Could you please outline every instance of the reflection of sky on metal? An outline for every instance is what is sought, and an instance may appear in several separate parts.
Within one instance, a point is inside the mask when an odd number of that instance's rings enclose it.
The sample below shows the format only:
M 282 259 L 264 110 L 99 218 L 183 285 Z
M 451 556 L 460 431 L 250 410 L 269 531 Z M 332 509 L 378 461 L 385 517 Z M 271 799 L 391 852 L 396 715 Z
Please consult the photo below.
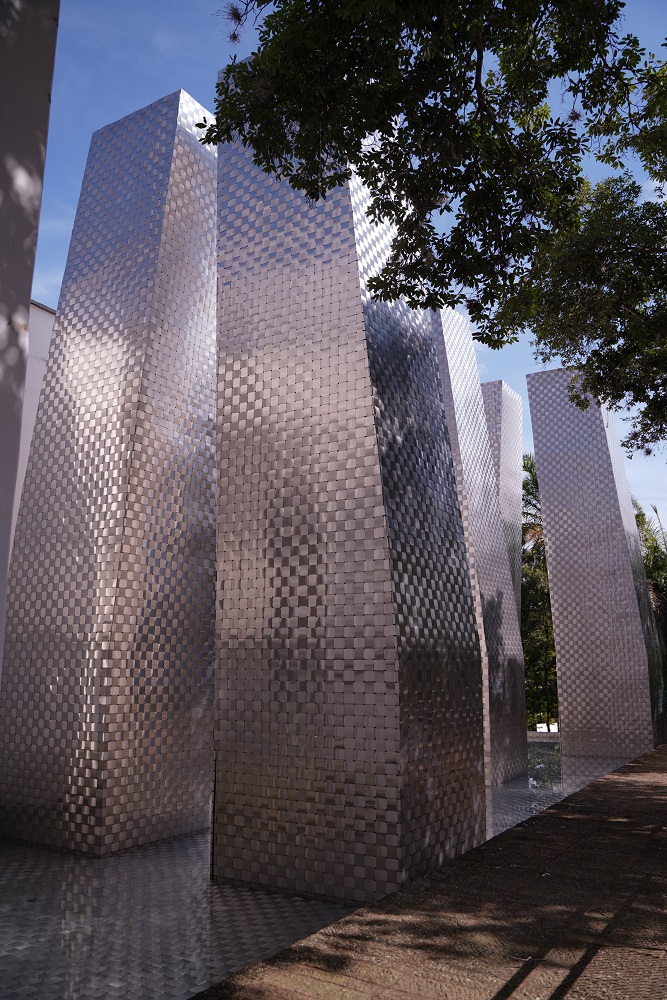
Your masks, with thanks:
M 613 770 L 627 763 L 627 758 L 583 758 L 562 757 L 559 743 L 543 742 L 528 744 L 528 775 L 508 783 L 492 791 L 490 805 L 491 821 L 488 825 L 488 837 L 495 836 L 537 814 Z
M 386 252 L 385 235 L 364 216 L 364 193 L 356 180 L 315 205 L 255 168 L 246 149 L 231 145 L 220 155 L 218 346 L 218 687 L 222 691 L 216 769 L 214 873 L 218 877 L 362 902 L 379 898 L 413 876 L 483 839 L 481 671 L 464 546 L 428 314 L 410 313 L 405 305 L 370 302 L 364 284 Z M 275 705 L 278 710 L 249 713 L 248 705 Z
M 478 376 L 470 327 L 462 314 L 450 309 L 443 309 L 433 324 L 435 353 L 438 359 L 446 420 L 448 425 L 463 521 L 481 650 L 484 685 L 485 749 L 487 776 L 492 775 L 491 784 L 498 785 L 525 772 L 526 762 L 524 665 L 519 621 L 481 388 Z M 521 462 L 519 453 L 516 474 L 520 476 Z
M 12 837 L 97 854 L 208 827 L 212 778 L 212 650 L 214 634 L 214 465 L 215 151 L 198 143 L 196 125 L 205 109 L 178 91 L 96 132 L 86 171 L 19 508 L 11 567 L 0 717 L 0 764 L 0 830 Z
M 181 87 L 210 108 L 217 71 L 230 55 L 247 56 L 257 41 L 254 32 L 249 31 L 235 50 L 228 42 L 225 22 L 213 14 L 220 5 L 206 0 L 190 0 L 186 25 L 180 0 L 118 0 L 110 5 L 90 4 L 89 0 L 66 0 L 61 10 L 48 150 L 33 298 L 55 308 L 67 252 L 67 248 L 91 133 L 100 126 Z M 537 368 L 527 341 L 495 352 L 485 348 L 478 352 L 481 380 L 503 379 L 523 396 L 525 414 L 528 409 L 524 374 Z M 649 458 L 639 455 L 626 464 L 631 490 L 646 507 L 655 501 L 667 523 L 667 479 L 664 454 Z M 667 6 L 663 0 L 633 0 L 624 11 L 623 32 L 635 31 L 646 46 L 657 53 L 667 32 Z M 524 421 L 524 449 L 533 450 L 529 419 Z M 596 180 L 606 175 L 609 169 L 591 164 L 587 169 Z

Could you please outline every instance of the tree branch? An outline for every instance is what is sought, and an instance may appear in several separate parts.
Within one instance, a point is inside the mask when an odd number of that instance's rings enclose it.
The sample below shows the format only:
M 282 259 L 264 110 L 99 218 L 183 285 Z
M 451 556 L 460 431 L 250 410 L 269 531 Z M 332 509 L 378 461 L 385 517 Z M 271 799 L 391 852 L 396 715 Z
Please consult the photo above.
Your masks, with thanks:
M 486 110 L 486 102 L 484 94 L 484 89 L 482 81 L 482 76 L 484 52 L 482 28 L 480 28 L 475 39 L 476 64 L 475 69 L 475 80 L 474 87 L 478 100 L 477 112 Z

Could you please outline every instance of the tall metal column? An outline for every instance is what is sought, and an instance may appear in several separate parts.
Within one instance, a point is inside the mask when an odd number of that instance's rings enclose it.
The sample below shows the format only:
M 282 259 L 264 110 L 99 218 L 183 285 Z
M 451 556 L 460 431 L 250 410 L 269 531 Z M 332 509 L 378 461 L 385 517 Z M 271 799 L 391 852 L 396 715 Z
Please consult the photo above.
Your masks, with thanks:
M 212 726 L 215 546 L 214 394 L 215 374 L 215 151 L 201 146 L 196 125 L 205 110 L 179 91 L 93 134 L 35 424 L 17 523 L 10 574 L 4 675 L 0 692 L 0 834 L 98 855 L 208 826 L 212 788 Z
M 656 627 L 650 606 L 638 534 L 613 415 L 593 404 L 583 411 L 568 399 L 569 372 L 561 370 L 538 372 L 527 377 L 548 569 L 557 663 L 560 733 L 564 753 L 570 755 L 631 758 L 665 739 L 664 685 Z
M 480 657 L 462 526 L 428 314 L 370 300 L 365 282 L 388 249 L 387 232 L 369 225 L 362 187 L 354 180 L 316 205 L 255 167 L 247 150 L 227 146 L 219 159 L 218 440 L 218 733 L 213 869 L 217 878 L 335 899 L 372 900 L 400 887 L 405 880 L 480 842 L 484 835 L 483 723 Z
M 518 393 L 502 380 L 481 383 L 485 413 L 497 485 L 501 516 L 506 539 L 519 620 L 521 616 L 522 509 L 523 464 L 522 459 L 522 400 Z
M 527 750 L 524 665 L 519 623 L 482 396 L 470 325 L 465 315 L 450 309 L 433 315 L 435 349 L 438 355 L 446 417 L 451 441 L 459 500 L 461 504 L 475 600 L 475 607 L 484 671 L 485 749 L 488 785 L 494 787 L 527 772 Z

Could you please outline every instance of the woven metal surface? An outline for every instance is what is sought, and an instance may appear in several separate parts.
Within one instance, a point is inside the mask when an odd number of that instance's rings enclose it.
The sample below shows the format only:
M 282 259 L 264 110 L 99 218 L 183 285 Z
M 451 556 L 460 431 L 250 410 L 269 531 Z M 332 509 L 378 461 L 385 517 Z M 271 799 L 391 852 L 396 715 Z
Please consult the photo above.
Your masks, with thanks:
M 18 844 L 0 843 L 0 1000 L 186 1000 L 241 968 L 261 960 L 347 914 L 342 906 L 210 883 L 210 836 L 201 833 L 99 859 L 85 858 Z
M 522 401 L 520 395 L 502 380 L 482 383 L 481 387 L 498 492 L 501 516 L 507 544 L 511 574 L 515 592 L 519 621 L 521 605 L 522 523 L 522 484 L 523 480 L 522 459 Z
M 664 737 L 664 698 L 656 631 L 648 603 L 648 596 L 631 501 L 612 415 L 593 405 L 582 412 L 568 398 L 569 373 L 556 369 L 527 376 L 549 577 L 557 663 L 560 733 L 566 754 L 588 756 L 637 755 Z
M 526 774 L 492 790 L 489 799 L 488 825 L 487 834 L 489 838 L 495 836 L 537 814 L 596 780 L 628 762 L 627 756 L 605 757 L 591 757 L 563 756 L 560 743 L 528 743 L 528 770 Z
M 218 466 L 220 491 L 217 610 L 220 717 L 214 825 L 215 877 L 351 901 L 376 899 L 426 868 L 479 842 L 484 837 L 484 811 L 481 668 L 463 534 L 428 320 L 400 306 L 372 304 L 364 280 L 386 252 L 387 234 L 370 228 L 363 213 L 364 193 L 354 181 L 313 207 L 287 186 L 255 169 L 246 151 L 227 147 L 219 159 L 219 251 Z
M 181 91 L 96 132 L 92 140 L 55 323 L 22 496 L 11 563 L 5 659 L 0 696 L 0 832 L 4 835 L 97 855 L 208 826 L 212 783 L 212 727 L 215 542 L 214 511 L 215 153 L 199 145 L 195 124 L 204 110 Z
M 434 341 L 439 363 L 446 417 L 452 446 L 458 493 L 462 511 L 475 598 L 475 608 L 484 670 L 485 752 L 488 784 L 493 787 L 526 773 L 527 761 L 524 666 L 517 608 L 507 549 L 481 389 L 469 322 L 462 314 L 451 310 L 443 310 L 439 315 L 433 314 Z
M 199 833 L 99 859 L 43 850 L 28 845 L 0 843 L 0 1000 L 186 1000 L 211 985 L 338 920 L 350 911 L 339 905 L 211 882 L 209 876 L 209 837 Z M 493 790 L 493 822 L 488 825 L 489 838 L 524 820 L 620 764 L 625 760 L 562 759 L 557 744 L 530 745 L 528 775 Z

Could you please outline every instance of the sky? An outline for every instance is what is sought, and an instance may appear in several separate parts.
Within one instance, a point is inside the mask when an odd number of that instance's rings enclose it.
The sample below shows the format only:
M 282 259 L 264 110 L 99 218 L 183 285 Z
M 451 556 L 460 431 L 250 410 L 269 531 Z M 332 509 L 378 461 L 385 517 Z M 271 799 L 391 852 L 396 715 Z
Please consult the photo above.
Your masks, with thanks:
M 209 109 L 213 107 L 216 73 L 235 53 L 241 59 L 250 53 L 256 38 L 254 31 L 247 30 L 239 46 L 229 44 L 227 23 L 216 14 L 225 0 L 94 0 L 61 0 L 61 8 L 41 219 L 32 298 L 56 308 L 91 132 L 181 88 Z M 481 380 L 503 379 L 522 395 L 524 406 L 524 450 L 531 451 L 533 446 L 524 374 L 538 369 L 528 340 L 496 351 L 476 345 Z M 636 455 L 625 463 L 631 490 L 647 511 L 654 502 L 667 527 L 667 445 L 652 456 Z M 623 28 L 636 34 L 649 50 L 658 53 L 667 35 L 667 0 L 627 0 Z M 606 175 L 608 169 L 592 162 L 586 169 L 594 182 Z M 620 436 L 624 436 L 623 424 L 619 421 Z

